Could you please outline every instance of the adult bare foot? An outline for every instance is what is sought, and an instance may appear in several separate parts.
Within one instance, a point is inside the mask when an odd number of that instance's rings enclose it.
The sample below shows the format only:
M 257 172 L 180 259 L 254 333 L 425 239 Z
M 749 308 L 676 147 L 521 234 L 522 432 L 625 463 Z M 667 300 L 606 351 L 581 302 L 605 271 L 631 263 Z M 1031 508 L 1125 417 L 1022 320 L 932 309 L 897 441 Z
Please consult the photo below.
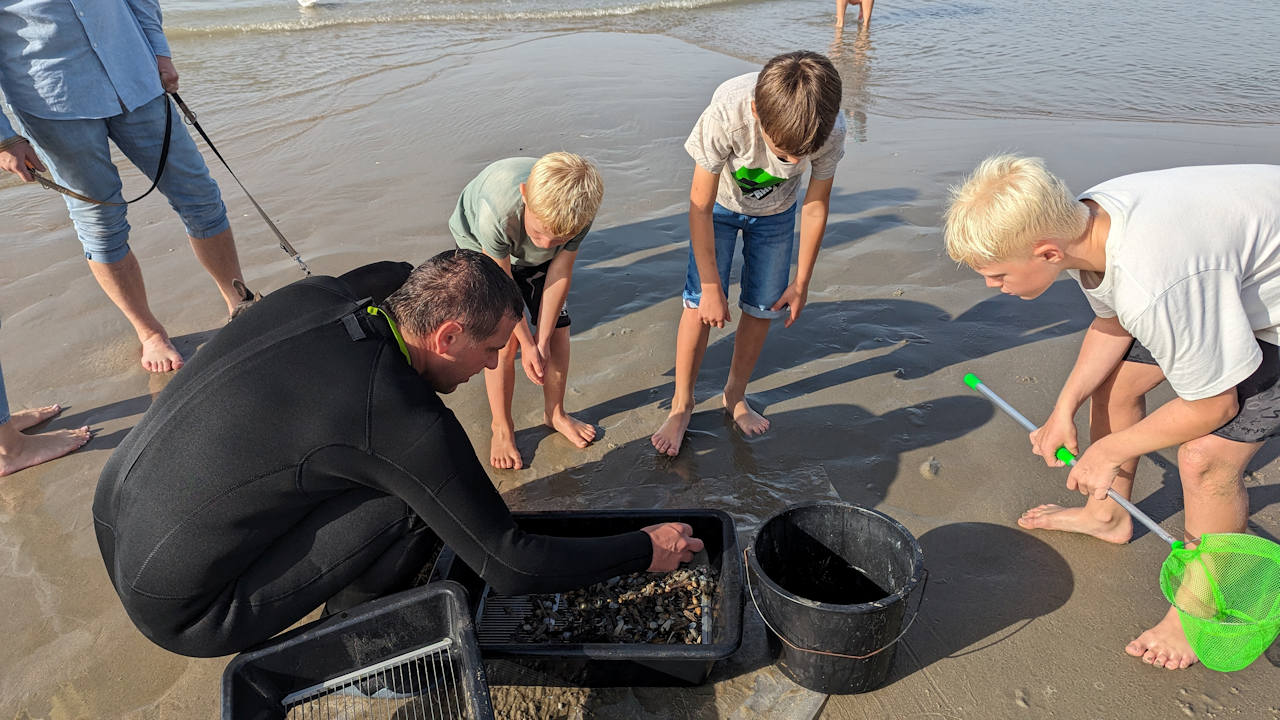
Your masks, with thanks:
M 770 425 L 769 421 L 750 407 L 744 398 L 732 401 L 726 396 L 722 396 L 723 403 L 726 411 L 730 413 L 737 427 L 748 437 L 761 435 L 769 429 Z
M 22 410 L 11 413 L 9 423 L 16 431 L 22 431 L 39 424 L 59 414 L 63 410 L 59 403 L 48 406 Z
M 1188 642 L 1176 609 L 1171 607 L 1168 613 L 1157 625 L 1143 633 L 1126 646 L 1126 653 L 1136 657 L 1141 657 L 1143 661 L 1154 666 L 1172 670 L 1184 669 L 1197 662 L 1198 658 Z
M 490 458 L 491 466 L 497 469 L 521 469 L 523 465 L 523 460 L 516 446 L 513 430 L 509 428 L 493 428 Z
M 159 373 L 168 372 L 180 369 L 184 363 L 182 356 L 176 349 L 166 334 L 162 332 L 157 332 L 142 340 L 141 364 L 148 372 Z
M 1101 519 L 1093 515 L 1087 507 L 1065 508 L 1055 504 L 1044 504 L 1028 510 L 1017 520 L 1018 524 L 1025 529 L 1040 529 L 1079 533 L 1089 535 L 1108 542 L 1119 544 L 1127 543 L 1132 537 L 1132 521 L 1128 514 L 1121 512 L 1113 519 Z
M 597 433 L 596 426 L 583 422 L 561 411 L 561 412 L 549 416 L 544 412 L 544 424 L 555 429 L 578 448 L 585 448 L 595 440 Z
M 7 428 L 3 435 L 4 442 L 0 444 L 0 476 L 6 476 L 27 468 L 65 455 L 83 446 L 92 437 L 88 426 L 83 426 L 77 429 L 51 431 L 34 435 L 26 435 L 14 428 Z
M 679 453 L 685 433 L 691 419 L 692 410 L 680 411 L 673 409 L 667 418 L 657 431 L 651 437 L 651 443 L 659 452 L 674 457 Z

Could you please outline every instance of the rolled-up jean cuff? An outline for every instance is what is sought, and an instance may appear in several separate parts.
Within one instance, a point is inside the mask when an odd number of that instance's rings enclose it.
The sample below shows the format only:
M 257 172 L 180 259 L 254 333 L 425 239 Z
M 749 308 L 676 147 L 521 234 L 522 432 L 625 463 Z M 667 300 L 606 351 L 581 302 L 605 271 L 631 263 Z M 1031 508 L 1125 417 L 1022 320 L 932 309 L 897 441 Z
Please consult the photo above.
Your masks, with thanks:
M 187 234 L 192 238 L 197 239 L 207 239 L 223 232 L 230 228 L 230 224 L 229 219 L 224 211 L 216 221 L 202 227 L 193 227 L 184 220 Z
M 739 306 L 743 314 L 751 316 L 760 319 L 771 320 L 786 317 L 790 314 L 789 307 L 785 306 L 781 309 L 777 310 L 773 310 L 768 308 L 763 308 L 739 302 Z
M 86 249 L 84 252 L 84 256 L 87 260 L 103 264 L 112 264 L 118 262 L 123 259 L 130 253 L 131 249 L 127 242 L 114 249 L 103 251 L 98 251 Z

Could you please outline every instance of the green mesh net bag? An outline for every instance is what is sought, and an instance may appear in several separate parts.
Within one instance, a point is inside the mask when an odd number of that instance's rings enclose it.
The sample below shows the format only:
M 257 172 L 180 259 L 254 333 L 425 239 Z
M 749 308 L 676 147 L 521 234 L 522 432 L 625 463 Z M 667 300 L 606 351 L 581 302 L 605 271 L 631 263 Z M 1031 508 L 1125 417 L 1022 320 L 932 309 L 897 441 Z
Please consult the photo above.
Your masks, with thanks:
M 1188 641 L 1205 666 L 1218 671 L 1234 671 L 1248 666 L 1271 645 L 1280 633 L 1280 545 L 1260 537 L 1243 534 L 1205 534 L 1195 549 L 1187 549 L 1183 542 L 1176 542 L 1161 569 L 1160 584 L 1166 598 L 1179 612 Z

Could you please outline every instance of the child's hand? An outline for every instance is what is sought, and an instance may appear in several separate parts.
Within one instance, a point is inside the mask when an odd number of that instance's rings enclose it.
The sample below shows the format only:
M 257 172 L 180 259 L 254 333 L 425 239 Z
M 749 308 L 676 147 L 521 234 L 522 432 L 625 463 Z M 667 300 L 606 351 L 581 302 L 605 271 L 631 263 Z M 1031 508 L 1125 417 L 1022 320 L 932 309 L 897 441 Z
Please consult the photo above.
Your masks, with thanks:
M 785 290 L 777 302 L 775 302 L 771 309 L 776 311 L 789 306 L 789 315 L 783 327 L 788 328 L 797 320 L 807 301 L 807 287 L 792 283 Z
M 545 356 L 535 343 L 521 344 L 521 362 L 528 378 L 537 385 L 544 385 Z
M 1055 412 L 1044 425 L 1029 435 L 1035 454 L 1041 456 L 1050 467 L 1061 467 L 1065 464 L 1056 458 L 1057 448 L 1065 447 L 1074 455 L 1079 456 L 1078 439 L 1073 416 L 1060 416 Z
M 1130 458 L 1121 458 L 1109 455 L 1105 440 L 1092 444 L 1076 461 L 1071 470 L 1066 484 L 1068 489 L 1077 491 L 1096 500 L 1104 500 L 1119 473 L 1124 462 Z
M 723 328 L 731 319 L 726 297 L 718 289 L 712 292 L 703 292 L 699 306 L 699 317 L 703 324 L 719 328 Z

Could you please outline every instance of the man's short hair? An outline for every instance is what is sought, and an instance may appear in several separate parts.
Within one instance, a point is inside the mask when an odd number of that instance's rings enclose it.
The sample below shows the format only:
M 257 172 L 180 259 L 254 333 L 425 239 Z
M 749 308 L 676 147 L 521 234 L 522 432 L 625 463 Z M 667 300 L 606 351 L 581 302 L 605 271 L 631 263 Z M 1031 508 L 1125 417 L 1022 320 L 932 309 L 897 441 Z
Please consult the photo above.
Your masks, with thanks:
M 983 161 L 960 186 L 952 188 L 950 204 L 944 215 L 945 248 L 952 259 L 974 268 L 1030 256 L 1035 243 L 1044 240 L 1070 241 L 1081 236 L 1088 225 L 1089 209 L 1077 200 L 1064 182 L 1047 171 L 1041 159 L 1005 154 L 990 157 Z
M 525 194 L 526 207 L 544 223 L 547 230 L 560 238 L 575 236 L 592 222 L 601 204 L 604 191 L 603 181 L 595 165 L 585 157 L 566 152 L 553 152 L 543 156 L 535 162 L 526 181 Z
M 755 110 L 763 130 L 779 151 L 799 157 L 814 155 L 829 138 L 839 112 L 842 93 L 841 77 L 829 59 L 817 52 L 797 51 L 776 56 L 767 62 L 759 74 L 754 91 Z
M 413 270 L 404 284 L 387 298 L 384 304 L 400 326 L 417 335 L 426 336 L 447 321 L 453 320 L 462 325 L 465 332 L 473 339 L 484 339 L 494 334 L 505 318 L 522 317 L 524 302 L 515 283 L 494 260 L 482 253 L 464 249 L 442 251 Z

